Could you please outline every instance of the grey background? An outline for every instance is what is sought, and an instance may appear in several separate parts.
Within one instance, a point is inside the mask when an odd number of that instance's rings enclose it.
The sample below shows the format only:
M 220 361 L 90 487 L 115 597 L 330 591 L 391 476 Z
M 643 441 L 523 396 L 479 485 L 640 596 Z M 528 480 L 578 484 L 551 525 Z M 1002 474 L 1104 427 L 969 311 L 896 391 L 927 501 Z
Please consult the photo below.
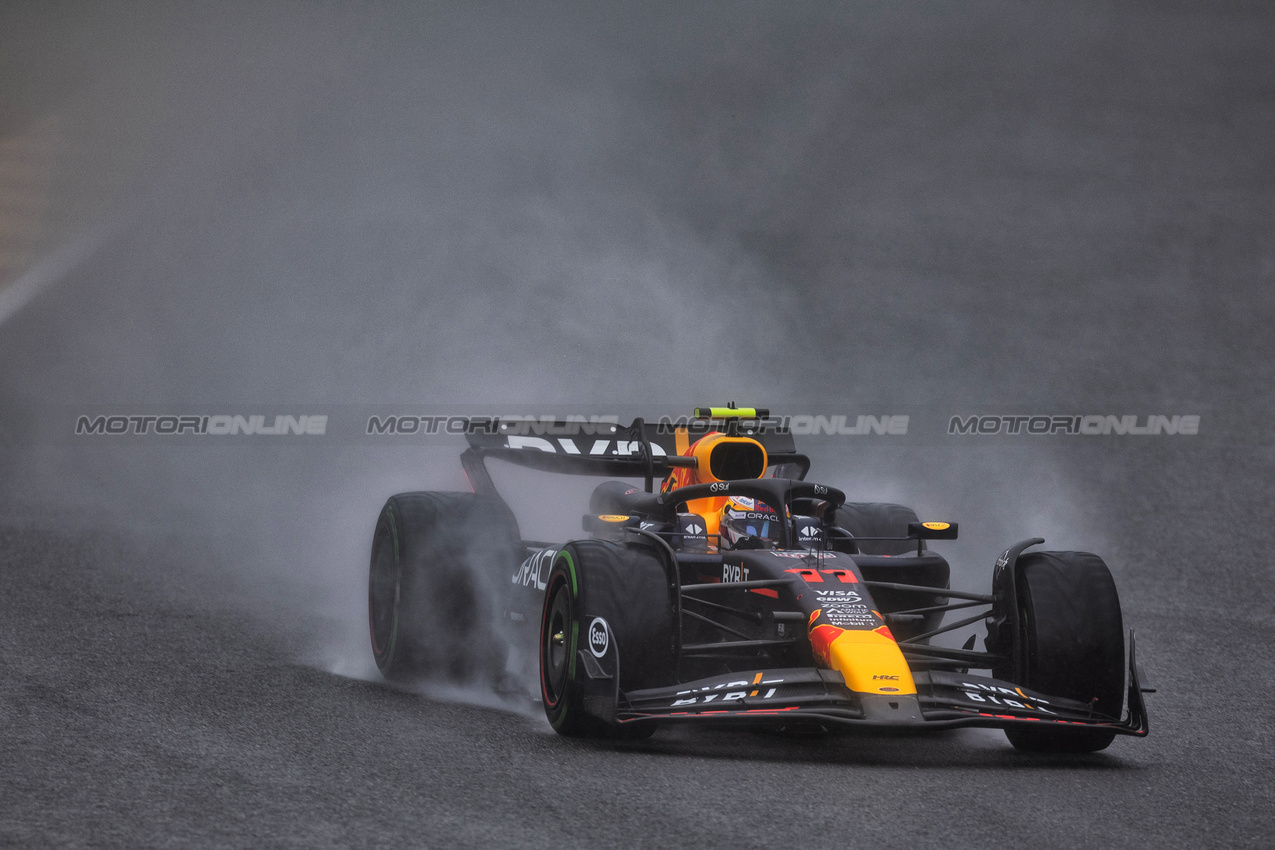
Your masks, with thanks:
M 1269 575 L 1275 296 L 1275 14 L 1266 3 L 1110 2 L 559 4 L 93 4 L 10 2 L 0 8 L 0 239 L 27 252 L 0 289 L 0 354 L 0 839 L 15 845 L 594 845 L 1265 846 L 1270 829 L 1272 581 Z M 634 747 L 559 741 L 536 710 L 457 689 L 398 692 L 376 681 L 362 624 L 367 540 L 381 500 L 400 489 L 463 487 L 452 444 L 438 443 L 70 441 L 57 416 L 84 407 L 300 412 L 366 404 L 607 411 L 628 405 L 674 410 L 731 400 L 800 413 L 914 414 L 908 438 L 810 440 L 818 477 L 859 497 L 898 500 L 963 526 L 950 552 L 957 586 L 984 589 L 997 551 L 1023 536 L 1102 553 L 1112 567 L 1150 679 L 1153 736 L 1077 760 L 1020 755 L 992 731 L 885 740 L 671 732 Z M 948 416 L 999 413 L 1201 414 L 1198 437 L 944 438 Z M 570 535 L 589 482 L 554 482 L 547 494 L 526 477 L 505 472 L 527 534 Z M 50 163 L 41 180 L 13 179 L 27 160 Z

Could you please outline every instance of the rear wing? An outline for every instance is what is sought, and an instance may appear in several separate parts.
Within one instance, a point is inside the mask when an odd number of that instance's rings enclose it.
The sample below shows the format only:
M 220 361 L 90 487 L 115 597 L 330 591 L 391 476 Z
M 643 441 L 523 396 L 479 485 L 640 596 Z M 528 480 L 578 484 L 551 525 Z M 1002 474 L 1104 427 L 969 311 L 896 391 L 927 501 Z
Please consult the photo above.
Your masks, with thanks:
M 486 458 L 496 458 L 525 467 L 562 474 L 643 478 L 650 493 L 655 479 L 662 479 L 676 466 L 686 466 L 691 459 L 680 456 L 679 443 L 685 446 L 712 432 L 738 429 L 738 434 L 757 440 L 766 449 L 772 474 L 801 480 L 809 469 L 809 458 L 797 453 L 791 432 L 775 420 L 759 419 L 751 421 L 681 418 L 649 423 L 640 418 L 627 425 L 609 421 L 585 421 L 581 418 L 561 419 L 471 420 L 465 434 L 469 447 L 460 458 L 474 492 L 494 494 L 495 489 L 485 467 Z

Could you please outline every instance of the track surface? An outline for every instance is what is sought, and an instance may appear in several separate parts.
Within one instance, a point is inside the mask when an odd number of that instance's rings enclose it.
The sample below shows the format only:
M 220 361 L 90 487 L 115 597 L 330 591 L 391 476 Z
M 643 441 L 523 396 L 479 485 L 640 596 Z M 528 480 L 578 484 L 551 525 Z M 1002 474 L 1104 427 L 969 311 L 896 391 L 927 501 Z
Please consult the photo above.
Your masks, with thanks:
M 591 10 L 288 5 L 219 5 L 217 15 L 138 4 L 56 18 L 39 4 L 7 4 L 0 32 L 7 98 L 0 135 L 59 135 L 44 240 L 92 230 L 100 247 L 0 326 L 0 843 L 16 846 L 1158 846 L 1270 846 L 1275 670 L 1270 508 L 1275 501 L 1275 344 L 1273 16 L 1265 3 L 1135 4 L 918 4 Z M 1019 755 L 998 732 L 968 731 L 921 738 L 808 737 L 669 730 L 640 745 L 604 746 L 557 739 L 539 714 L 472 693 L 397 691 L 372 677 L 360 621 L 367 541 L 380 500 L 399 489 L 460 487 L 454 447 L 76 442 L 41 430 L 51 408 L 216 404 L 238 413 L 270 404 L 689 404 L 725 398 L 817 412 L 917 412 L 910 442 L 814 443 L 817 476 L 863 499 L 878 495 L 963 524 L 953 555 L 958 587 L 985 588 L 998 549 L 1037 532 L 1059 548 L 1094 548 L 1111 563 L 1150 684 L 1151 736 L 1076 759 Z M 946 417 L 979 413 L 1201 413 L 1198 438 L 945 440 Z M 646 369 L 641 353 L 652 342 L 668 356 Z

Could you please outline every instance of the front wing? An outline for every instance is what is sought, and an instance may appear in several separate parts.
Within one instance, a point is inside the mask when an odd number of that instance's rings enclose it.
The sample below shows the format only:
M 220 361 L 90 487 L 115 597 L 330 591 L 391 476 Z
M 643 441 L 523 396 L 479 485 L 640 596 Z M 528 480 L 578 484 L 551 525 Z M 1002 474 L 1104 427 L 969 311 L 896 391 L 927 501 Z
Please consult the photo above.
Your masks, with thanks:
M 999 728 L 1039 726 L 1043 724 L 1100 729 L 1142 737 L 1148 735 L 1149 725 L 1130 634 L 1127 717 L 1113 718 L 1094 711 L 1091 705 L 1069 699 L 1047 695 L 984 676 L 938 671 L 921 671 L 914 674 L 917 694 L 861 694 L 849 690 L 839 672 L 815 668 L 797 668 L 758 670 L 710 678 L 668 687 L 616 693 L 612 720 L 624 726 L 632 724 L 694 722 L 797 726 L 828 726 L 923 730 L 978 726 Z

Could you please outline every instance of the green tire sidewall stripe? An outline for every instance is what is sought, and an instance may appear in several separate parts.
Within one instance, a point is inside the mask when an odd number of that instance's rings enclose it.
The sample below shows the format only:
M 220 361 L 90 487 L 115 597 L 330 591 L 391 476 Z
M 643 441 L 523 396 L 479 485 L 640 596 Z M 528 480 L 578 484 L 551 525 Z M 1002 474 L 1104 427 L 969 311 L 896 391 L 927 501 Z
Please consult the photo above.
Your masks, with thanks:
M 579 585 L 574 560 L 568 550 L 564 549 L 559 552 L 567 564 L 572 586 L 572 595 L 573 599 L 572 610 L 572 628 L 569 659 L 568 678 L 574 679 L 576 672 L 576 654 L 578 643 L 578 633 L 579 629 L 578 614 Z
M 569 569 L 569 573 L 571 578 L 573 595 L 579 597 L 579 589 L 576 569 L 573 558 L 568 550 L 564 549 L 559 551 L 559 556 L 566 560 Z
M 569 551 L 563 549 L 558 553 L 560 558 L 567 564 L 567 571 L 570 577 L 572 592 L 572 622 L 569 652 L 568 682 L 576 676 L 576 660 L 578 643 L 579 623 L 575 616 L 579 591 L 579 584 L 573 557 Z M 560 701 L 560 708 L 555 719 L 550 722 L 554 729 L 559 728 L 565 721 L 570 711 L 569 703 L 564 694 Z

